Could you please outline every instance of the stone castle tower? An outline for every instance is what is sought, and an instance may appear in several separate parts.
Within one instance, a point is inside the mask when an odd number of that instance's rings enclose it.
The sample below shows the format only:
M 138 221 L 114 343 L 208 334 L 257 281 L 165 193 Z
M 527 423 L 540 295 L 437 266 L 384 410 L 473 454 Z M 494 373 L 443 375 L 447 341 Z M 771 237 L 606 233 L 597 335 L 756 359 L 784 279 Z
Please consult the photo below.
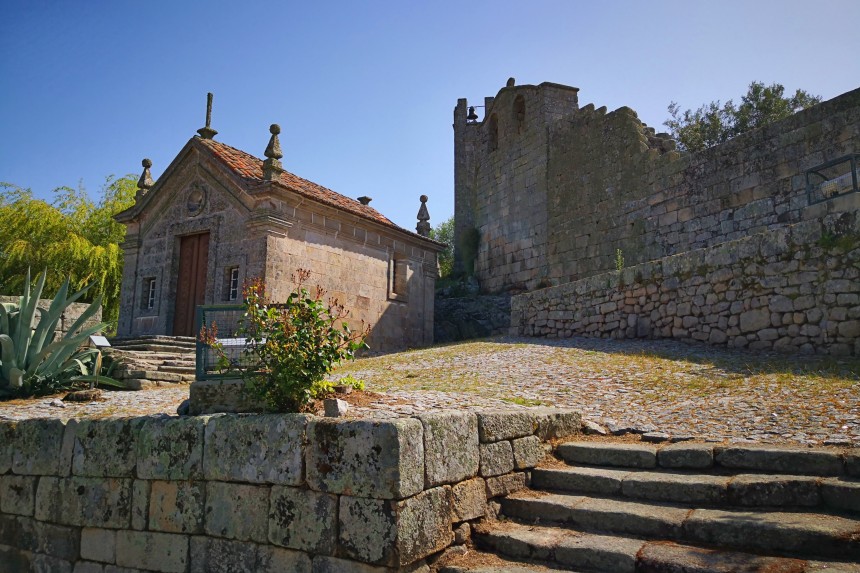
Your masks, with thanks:
M 522 283 L 523 288 L 546 262 L 535 247 L 547 242 L 546 160 L 549 141 L 549 126 L 561 118 L 576 112 L 578 108 L 577 88 L 546 82 L 539 85 L 515 86 L 512 77 L 497 96 L 484 98 L 484 117 L 480 123 L 466 99 L 459 99 L 454 112 L 455 158 L 455 269 L 459 272 L 477 272 L 485 288 L 493 290 Z

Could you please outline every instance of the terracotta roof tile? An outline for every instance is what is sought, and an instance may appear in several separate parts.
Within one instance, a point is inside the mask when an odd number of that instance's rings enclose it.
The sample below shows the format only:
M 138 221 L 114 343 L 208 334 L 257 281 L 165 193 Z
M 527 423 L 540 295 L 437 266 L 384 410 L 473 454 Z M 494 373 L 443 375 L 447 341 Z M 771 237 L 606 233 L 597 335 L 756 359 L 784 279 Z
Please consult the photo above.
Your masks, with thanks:
M 374 221 L 395 229 L 426 240 L 430 240 L 395 224 L 375 209 L 343 195 L 286 171 L 275 181 L 282 186 L 298 194 L 327 205 L 335 207 L 360 217 Z M 263 161 L 245 152 L 214 140 L 195 137 L 195 141 L 211 151 L 215 157 L 252 185 L 263 183 Z

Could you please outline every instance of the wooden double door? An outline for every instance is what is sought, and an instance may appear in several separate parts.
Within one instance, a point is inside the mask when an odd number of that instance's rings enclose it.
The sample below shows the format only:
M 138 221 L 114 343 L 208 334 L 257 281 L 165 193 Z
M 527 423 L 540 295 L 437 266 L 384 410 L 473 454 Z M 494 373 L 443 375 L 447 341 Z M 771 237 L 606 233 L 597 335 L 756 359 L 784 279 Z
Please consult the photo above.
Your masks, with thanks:
M 210 237 L 209 232 L 181 237 L 180 244 L 179 264 L 175 302 L 173 332 L 173 336 L 197 336 L 195 329 L 195 322 L 196 306 L 204 304 L 207 279 L 209 241 Z

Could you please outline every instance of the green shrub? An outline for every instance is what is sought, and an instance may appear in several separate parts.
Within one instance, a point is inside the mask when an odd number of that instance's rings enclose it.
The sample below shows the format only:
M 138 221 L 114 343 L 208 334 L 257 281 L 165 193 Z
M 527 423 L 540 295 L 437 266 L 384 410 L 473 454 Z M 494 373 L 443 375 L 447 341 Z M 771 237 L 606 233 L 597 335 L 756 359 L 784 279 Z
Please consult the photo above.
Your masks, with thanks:
M 98 349 L 80 349 L 90 336 L 107 327 L 104 322 L 84 328 L 84 323 L 100 309 L 101 297 L 97 297 L 89 307 L 71 326 L 61 338 L 56 339 L 56 329 L 66 309 L 85 294 L 90 287 L 86 287 L 68 297 L 69 279 L 63 283 L 47 310 L 37 307 L 44 287 L 47 271 L 41 273 L 32 292 L 30 288 L 30 274 L 28 269 L 23 285 L 24 291 L 18 303 L 0 303 L 0 398 L 19 397 L 49 394 L 95 383 L 123 387 L 120 383 L 108 377 L 99 376 L 102 364 L 101 354 Z
M 349 313 L 337 299 L 324 300 L 325 291 L 318 285 L 311 294 L 304 285 L 311 272 L 299 268 L 295 277 L 296 287 L 282 304 L 274 304 L 267 297 L 264 283 L 259 279 L 250 280 L 244 287 L 244 297 L 247 308 L 237 335 L 247 339 L 238 370 L 250 390 L 265 402 L 269 409 L 280 412 L 298 412 L 306 409 L 309 401 L 325 391 L 324 377 L 341 361 L 354 358 L 356 351 L 368 347 L 364 342 L 371 329 L 363 324 L 361 330 L 353 331 L 345 321 Z M 217 336 L 204 327 L 199 337 L 215 350 L 222 365 L 226 357 L 223 347 L 217 342 Z

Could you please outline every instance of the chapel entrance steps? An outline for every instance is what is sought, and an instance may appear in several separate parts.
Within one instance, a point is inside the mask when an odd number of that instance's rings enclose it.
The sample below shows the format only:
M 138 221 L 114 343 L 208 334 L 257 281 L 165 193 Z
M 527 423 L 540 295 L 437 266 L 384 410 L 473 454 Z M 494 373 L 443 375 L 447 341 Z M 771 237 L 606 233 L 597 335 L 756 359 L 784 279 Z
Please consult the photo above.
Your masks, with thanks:
M 113 377 L 125 383 L 128 389 L 138 390 L 155 386 L 174 384 L 189 384 L 196 379 L 195 362 L 196 342 L 193 337 L 178 337 L 157 335 L 115 338 L 110 340 L 112 346 L 106 350 L 105 355 L 121 362 L 113 373 Z
M 727 573 L 731 572 L 792 573 L 831 572 L 860 573 L 860 453 L 825 449 L 780 448 L 760 446 L 719 446 L 677 443 L 659 449 L 653 445 L 597 442 L 575 442 L 558 445 L 556 455 L 564 461 L 533 469 L 530 487 L 502 500 L 500 520 L 487 522 L 475 528 L 472 539 L 479 553 L 471 558 L 480 566 L 452 565 L 440 569 L 440 573 L 484 573 L 556 571 L 622 573 Z

